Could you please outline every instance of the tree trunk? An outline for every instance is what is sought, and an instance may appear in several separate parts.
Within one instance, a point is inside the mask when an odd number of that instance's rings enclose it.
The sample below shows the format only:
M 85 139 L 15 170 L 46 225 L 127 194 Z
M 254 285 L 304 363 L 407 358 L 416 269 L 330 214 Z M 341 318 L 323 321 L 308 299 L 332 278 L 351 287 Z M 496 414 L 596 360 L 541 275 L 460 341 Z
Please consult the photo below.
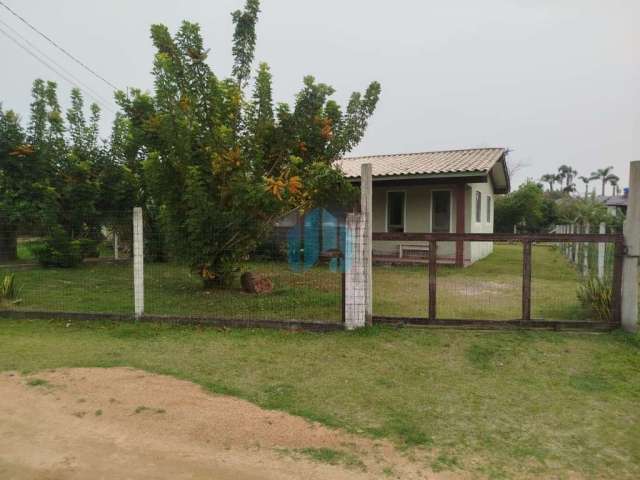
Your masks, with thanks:
M 13 261 L 17 259 L 17 229 L 12 226 L 4 224 L 0 224 L 0 262 Z

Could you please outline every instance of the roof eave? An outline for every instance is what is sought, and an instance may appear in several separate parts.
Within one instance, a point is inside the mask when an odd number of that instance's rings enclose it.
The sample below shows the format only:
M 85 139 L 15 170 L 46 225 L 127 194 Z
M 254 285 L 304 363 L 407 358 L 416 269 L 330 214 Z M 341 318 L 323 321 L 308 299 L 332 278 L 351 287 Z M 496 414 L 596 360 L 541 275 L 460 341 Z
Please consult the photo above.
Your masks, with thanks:
M 373 181 L 402 180 L 419 180 L 423 179 L 425 180 L 439 178 L 437 179 L 446 178 L 459 178 L 470 177 L 485 176 L 489 173 L 484 170 L 478 170 L 474 171 L 456 172 L 451 172 L 432 174 L 413 174 L 395 175 L 373 176 Z M 349 176 L 351 177 L 345 177 L 350 181 L 360 181 L 360 176 Z

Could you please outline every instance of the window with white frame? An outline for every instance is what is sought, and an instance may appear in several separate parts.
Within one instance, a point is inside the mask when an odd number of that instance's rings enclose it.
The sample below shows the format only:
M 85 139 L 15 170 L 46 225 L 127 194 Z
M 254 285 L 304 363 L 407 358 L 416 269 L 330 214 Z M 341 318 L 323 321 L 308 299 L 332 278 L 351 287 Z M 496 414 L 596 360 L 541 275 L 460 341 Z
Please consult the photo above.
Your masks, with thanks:
M 492 198 L 489 194 L 487 197 L 487 206 L 486 219 L 487 223 L 491 223 L 492 219 Z
M 475 202 L 475 219 L 476 223 L 480 223 L 481 221 L 482 199 L 482 195 L 480 191 L 476 191 Z
M 405 192 L 387 192 L 387 232 L 398 232 L 403 233 L 405 230 Z

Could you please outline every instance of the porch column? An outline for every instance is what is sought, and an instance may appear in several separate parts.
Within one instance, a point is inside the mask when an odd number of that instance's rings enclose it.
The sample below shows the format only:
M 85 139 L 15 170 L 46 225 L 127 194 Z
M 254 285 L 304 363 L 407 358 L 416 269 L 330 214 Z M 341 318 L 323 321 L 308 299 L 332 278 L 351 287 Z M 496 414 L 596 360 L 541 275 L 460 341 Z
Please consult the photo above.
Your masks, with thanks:
M 466 210 L 465 193 L 465 184 L 458 184 L 455 189 L 456 207 L 456 233 L 465 233 L 465 214 Z M 455 262 L 458 267 L 464 267 L 464 242 L 461 240 L 457 240 L 455 250 L 456 254 L 456 258 Z

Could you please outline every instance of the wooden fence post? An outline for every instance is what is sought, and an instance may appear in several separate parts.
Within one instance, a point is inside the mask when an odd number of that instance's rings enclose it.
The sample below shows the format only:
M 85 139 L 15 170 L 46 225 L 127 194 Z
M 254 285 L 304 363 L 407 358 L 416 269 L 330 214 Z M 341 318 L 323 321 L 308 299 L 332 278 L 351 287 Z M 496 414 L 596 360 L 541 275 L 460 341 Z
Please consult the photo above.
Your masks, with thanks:
M 361 213 L 363 216 L 365 230 L 363 239 L 365 244 L 363 264 L 364 270 L 364 274 L 365 288 L 364 292 L 365 296 L 365 316 L 367 325 L 372 325 L 373 310 L 372 305 L 372 230 L 372 164 L 366 163 L 361 165 Z
M 522 321 L 529 321 L 531 318 L 531 288 L 532 270 L 531 265 L 532 243 L 528 239 L 523 242 L 523 270 L 522 293 Z
M 597 267 L 598 277 L 600 280 L 604 280 L 605 272 L 605 265 L 606 245 L 604 242 L 600 242 L 597 247 L 598 251 L 597 256 Z M 599 226 L 599 234 L 606 234 L 606 225 L 603 221 Z
M 624 236 L 626 247 L 622 271 L 622 293 L 621 320 L 623 329 L 629 332 L 636 332 L 638 328 L 638 261 L 640 254 L 640 161 L 633 161 L 630 166 L 630 178 L 627 213 L 624 225 Z
M 114 230 L 113 235 L 113 240 L 114 256 L 114 260 L 119 260 L 119 247 L 118 234 Z
M 144 249 L 143 220 L 142 209 L 136 206 L 133 210 L 133 262 L 134 284 L 134 315 L 137 320 L 144 314 Z
M 429 284 L 428 287 L 428 319 L 433 322 L 437 317 L 437 241 L 431 240 L 429 243 L 429 254 L 428 277 Z

